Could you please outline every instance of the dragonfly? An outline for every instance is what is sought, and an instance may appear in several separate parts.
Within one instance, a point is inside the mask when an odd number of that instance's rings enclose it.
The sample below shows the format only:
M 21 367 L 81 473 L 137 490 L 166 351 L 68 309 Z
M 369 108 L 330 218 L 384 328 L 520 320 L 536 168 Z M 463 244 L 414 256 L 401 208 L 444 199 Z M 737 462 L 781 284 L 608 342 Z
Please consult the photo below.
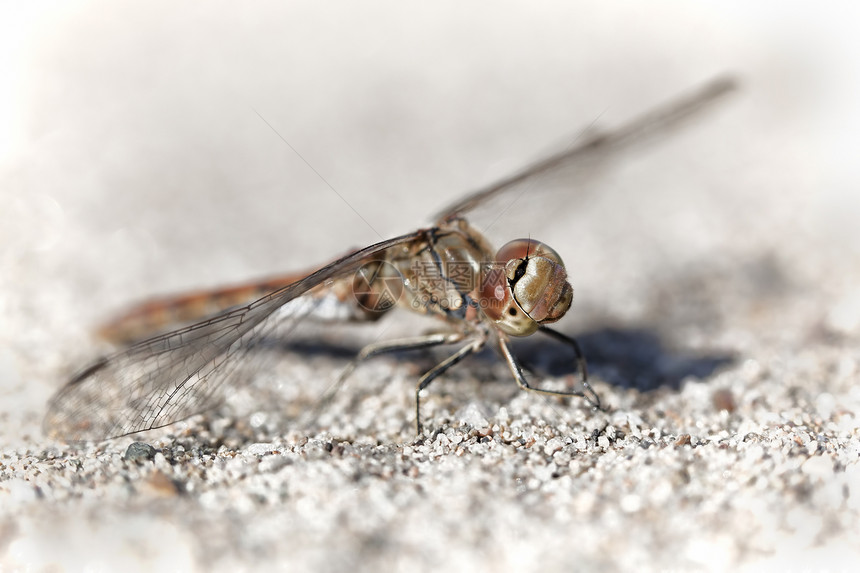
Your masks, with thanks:
M 487 346 L 495 346 L 520 388 L 547 395 L 584 397 L 592 408 L 601 408 L 601 400 L 589 382 L 585 357 L 576 339 L 551 328 L 571 307 L 574 293 L 560 253 L 534 238 L 514 239 L 496 250 L 469 216 L 496 198 L 513 195 L 526 184 L 577 165 L 614 158 L 620 152 L 683 126 L 736 88 L 734 78 L 719 77 L 613 130 L 587 134 L 576 144 L 537 161 L 492 184 L 468 194 L 436 215 L 432 225 L 350 252 L 310 273 L 216 290 L 154 300 L 134 308 L 102 329 L 103 336 L 122 341 L 135 340 L 168 322 L 192 324 L 141 340 L 91 364 L 72 378 L 51 398 L 43 425 L 46 435 L 71 442 L 108 439 L 166 426 L 214 408 L 222 401 L 224 391 L 235 381 L 237 369 L 274 322 L 297 324 L 299 320 L 373 322 L 399 308 L 437 319 L 441 331 L 403 339 L 373 343 L 363 348 L 338 378 L 340 383 L 364 360 L 388 352 L 454 345 L 456 350 L 418 378 L 415 390 L 415 431 L 422 435 L 421 392 L 449 369 Z M 526 377 L 528 370 L 512 351 L 512 339 L 529 336 L 539 332 L 569 346 L 575 354 L 581 388 L 560 390 L 535 386 Z

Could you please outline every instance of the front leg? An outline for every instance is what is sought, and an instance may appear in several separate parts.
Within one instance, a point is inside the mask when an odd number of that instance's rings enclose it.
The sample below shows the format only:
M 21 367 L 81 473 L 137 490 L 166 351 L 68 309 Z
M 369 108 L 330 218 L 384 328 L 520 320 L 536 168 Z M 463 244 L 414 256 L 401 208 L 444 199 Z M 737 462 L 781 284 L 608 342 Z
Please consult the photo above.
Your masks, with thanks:
M 533 387 L 528 383 L 522 366 L 511 350 L 508 336 L 500 334 L 498 338 L 500 349 L 517 383 L 522 389 L 542 394 L 567 397 L 572 396 L 584 397 L 596 409 L 602 409 L 599 397 L 588 382 L 587 368 L 584 357 L 579 346 L 574 339 L 542 326 L 541 331 L 572 346 L 577 356 L 584 391 L 560 391 Z

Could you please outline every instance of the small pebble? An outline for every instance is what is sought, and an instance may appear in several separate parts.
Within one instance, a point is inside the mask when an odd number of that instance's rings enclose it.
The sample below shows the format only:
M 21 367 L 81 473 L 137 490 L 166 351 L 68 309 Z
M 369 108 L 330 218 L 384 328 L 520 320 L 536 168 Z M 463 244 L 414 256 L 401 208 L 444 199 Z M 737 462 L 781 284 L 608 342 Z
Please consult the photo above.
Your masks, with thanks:
M 728 389 L 717 389 L 712 395 L 712 404 L 717 411 L 724 410 L 730 413 L 734 412 L 736 408 L 736 403 L 732 392 Z
M 143 490 L 152 496 L 168 498 L 175 496 L 179 493 L 179 488 L 176 482 L 163 472 L 156 469 L 148 477 L 143 483 Z
M 251 444 L 244 449 L 244 453 L 250 455 L 265 455 L 271 453 L 276 449 L 274 443 L 255 443 Z
M 148 444 L 143 442 L 134 442 L 128 446 L 124 455 L 124 460 L 138 462 L 152 460 L 156 453 L 155 448 Z

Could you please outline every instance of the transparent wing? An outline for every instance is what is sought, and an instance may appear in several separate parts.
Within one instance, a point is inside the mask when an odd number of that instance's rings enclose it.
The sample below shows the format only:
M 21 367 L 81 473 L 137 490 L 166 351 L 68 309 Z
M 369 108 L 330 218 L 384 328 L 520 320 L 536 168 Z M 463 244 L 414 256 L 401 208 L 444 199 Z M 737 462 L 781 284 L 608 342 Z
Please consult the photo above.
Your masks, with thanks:
M 132 305 L 99 326 L 97 333 L 100 338 L 117 346 L 128 346 L 139 341 L 195 324 L 207 318 L 248 304 L 269 294 L 291 285 L 311 274 L 312 270 L 305 272 L 291 273 L 254 281 L 151 298 Z M 360 311 L 345 304 L 337 305 L 337 296 L 327 296 L 322 300 L 317 296 L 303 295 L 315 306 L 310 309 L 293 301 L 280 309 L 278 315 L 317 315 L 317 319 L 321 321 L 360 319 Z M 325 289 L 321 289 L 319 295 L 330 294 Z M 345 317 L 337 314 L 352 314 Z
M 422 240 L 423 232 L 418 231 L 373 245 L 346 256 L 294 283 L 245 306 L 236 308 L 194 325 L 140 342 L 119 353 L 99 361 L 75 377 L 52 398 L 44 424 L 46 434 L 71 441 L 101 439 L 120 436 L 167 425 L 204 411 L 220 402 L 220 390 L 241 362 L 240 357 L 272 326 L 270 319 L 280 309 L 292 306 L 291 318 L 295 319 L 303 314 L 300 298 L 316 286 L 354 273 L 364 262 L 380 256 L 389 248 Z
M 480 223 L 484 230 L 493 224 L 496 218 L 512 208 L 517 201 L 530 190 L 531 185 L 560 174 L 564 174 L 564 185 L 568 189 L 588 176 L 598 166 L 618 157 L 622 151 L 645 145 L 682 127 L 725 96 L 736 89 L 737 83 L 732 77 L 718 77 L 692 92 L 654 109 L 613 131 L 586 134 L 575 145 L 533 163 L 505 178 L 476 191 L 469 193 L 437 214 L 434 220 L 439 221 L 455 216 L 468 216 L 475 222 L 472 212 L 480 207 L 483 214 L 491 202 L 493 218 Z

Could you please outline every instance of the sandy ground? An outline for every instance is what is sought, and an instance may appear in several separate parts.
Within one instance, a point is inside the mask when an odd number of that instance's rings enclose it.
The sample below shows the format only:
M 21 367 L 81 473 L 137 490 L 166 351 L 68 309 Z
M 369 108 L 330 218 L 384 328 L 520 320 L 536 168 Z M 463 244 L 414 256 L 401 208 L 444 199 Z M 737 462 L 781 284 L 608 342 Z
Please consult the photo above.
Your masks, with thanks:
M 0 178 L 0 570 L 473 570 L 477 571 L 662 570 L 849 570 L 857 562 L 860 519 L 860 322 L 857 148 L 857 14 L 828 15 L 787 8 L 782 3 L 681 7 L 674 3 L 618 8 L 564 5 L 352 3 L 185 7 L 151 1 L 135 8 L 104 2 L 4 10 L 5 93 Z M 163 429 L 95 444 L 72 446 L 42 436 L 46 400 L 78 369 L 109 349 L 89 334 L 101 320 L 141 297 L 308 268 L 354 247 L 416 228 L 450 200 L 572 140 L 585 126 L 611 127 L 724 71 L 739 77 L 743 89 L 690 127 L 612 162 L 560 195 L 534 189 L 493 228 L 494 241 L 528 233 L 554 245 L 566 261 L 576 293 L 573 309 L 558 327 L 581 340 L 607 412 L 592 412 L 580 400 L 556 401 L 519 391 L 492 352 L 465 362 L 424 396 L 425 435 L 415 438 L 412 397 L 415 380 L 440 354 L 400 354 L 362 366 L 319 418 L 308 424 L 291 423 L 292 390 L 330 382 L 364 341 L 433 326 L 400 314 L 371 329 L 326 332 L 328 343 L 269 351 L 261 380 L 234 390 L 221 409 Z M 558 367 L 558 346 L 535 339 L 518 351 Z

